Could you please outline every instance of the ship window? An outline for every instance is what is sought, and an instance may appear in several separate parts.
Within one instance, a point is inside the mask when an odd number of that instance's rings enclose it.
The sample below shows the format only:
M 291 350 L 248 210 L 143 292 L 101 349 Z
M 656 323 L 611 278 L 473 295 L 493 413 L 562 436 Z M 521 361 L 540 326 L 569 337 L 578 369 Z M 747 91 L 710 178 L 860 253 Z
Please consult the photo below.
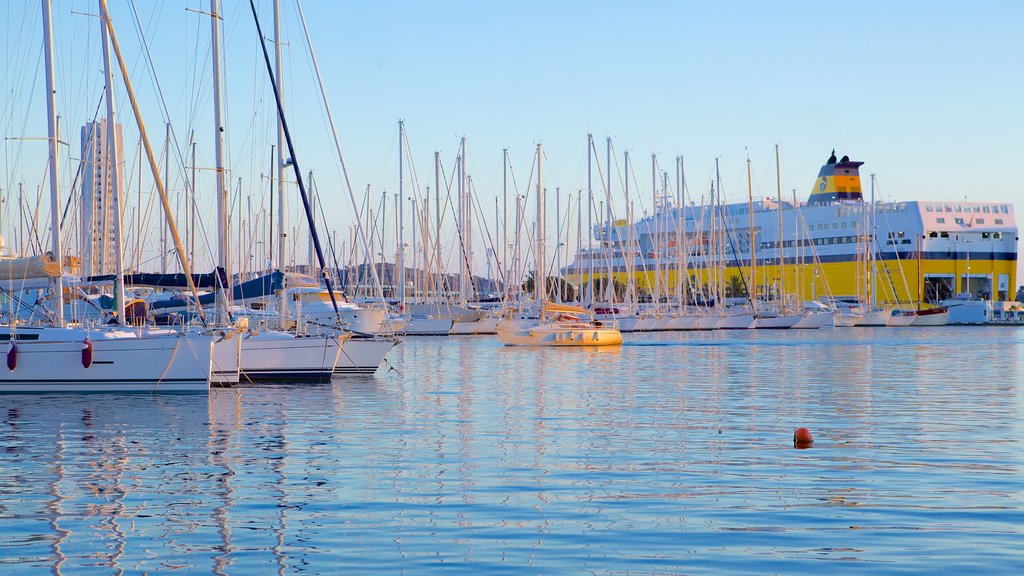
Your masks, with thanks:
M 989 239 L 990 237 L 990 233 L 986 232 L 982 232 L 981 235 L 982 239 Z
M 926 204 L 925 206 L 926 212 L 933 212 L 933 208 L 931 204 Z
M 944 206 L 945 211 L 948 212 L 952 212 L 952 206 L 947 204 L 947 205 Z
M 994 220 L 994 223 L 997 225 L 1001 225 L 1003 224 L 1003 220 L 998 218 Z
M 989 205 L 988 207 L 987 205 L 982 207 L 982 212 L 984 213 L 988 213 L 990 212 Z
M 933 231 L 928 234 L 930 238 L 934 238 L 938 237 L 938 233 L 934 231 Z
M 981 225 L 985 223 L 984 219 L 982 218 L 977 218 L 974 220 L 977 224 Z
M 945 223 L 945 219 L 942 217 L 938 217 L 937 219 L 936 217 L 936 222 L 940 224 L 944 224 Z
M 963 225 L 964 223 L 964 219 L 962 218 L 954 218 L 955 223 L 959 225 Z
M 903 238 L 905 235 L 906 234 L 902 231 L 898 232 L 898 238 Z
M 1002 237 L 1002 233 L 998 232 L 994 232 L 991 236 L 995 239 L 999 239 Z
M 833 221 L 832 228 L 833 229 L 838 229 L 838 223 L 834 222 Z
M 943 238 L 949 238 L 949 233 L 945 231 L 941 232 L 940 233 L 940 237 Z
M 1001 208 L 1001 212 L 1005 214 L 1008 213 L 1008 206 L 1006 205 L 1002 205 Z
M 957 212 L 961 212 L 962 210 L 962 206 L 959 204 L 955 206 L 955 211 Z
M 901 244 L 911 244 L 911 240 L 908 238 L 906 238 L 901 241 Z
M 973 208 L 973 212 L 980 212 L 980 206 L 976 205 L 974 205 Z

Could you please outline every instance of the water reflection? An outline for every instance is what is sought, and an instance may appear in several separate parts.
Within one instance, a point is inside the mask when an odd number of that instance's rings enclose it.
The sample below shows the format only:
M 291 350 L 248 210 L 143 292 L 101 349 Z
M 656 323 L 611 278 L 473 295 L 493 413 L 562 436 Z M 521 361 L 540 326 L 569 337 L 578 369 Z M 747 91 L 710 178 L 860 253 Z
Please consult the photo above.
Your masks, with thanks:
M 440 572 L 456 561 L 469 571 L 564 572 L 810 572 L 826 561 L 837 570 L 870 562 L 872 571 L 963 571 L 980 562 L 994 571 L 1018 566 L 1022 486 L 1020 365 L 1023 340 L 1016 332 L 951 329 L 668 334 L 635 337 L 620 348 L 567 351 L 505 348 L 486 338 L 409 339 L 391 356 L 397 370 L 316 385 L 273 385 L 214 390 L 209 396 L 0 396 L 1 451 L 0 514 L 5 526 L 0 573 L 127 573 L 181 571 L 222 574 L 364 571 Z M 794 451 L 790 438 L 798 425 L 814 431 L 815 448 Z

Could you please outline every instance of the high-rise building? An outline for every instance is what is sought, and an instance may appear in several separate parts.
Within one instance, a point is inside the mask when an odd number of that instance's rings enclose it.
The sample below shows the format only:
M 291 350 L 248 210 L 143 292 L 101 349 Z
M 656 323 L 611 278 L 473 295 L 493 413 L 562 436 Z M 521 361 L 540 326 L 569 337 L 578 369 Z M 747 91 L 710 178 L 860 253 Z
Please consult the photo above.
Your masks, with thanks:
M 123 198 L 124 172 L 122 137 L 122 126 L 118 123 L 114 125 L 115 160 L 112 166 L 108 160 L 107 119 L 85 124 L 81 131 L 81 157 L 84 164 L 80 206 L 81 239 L 82 245 L 80 274 L 87 276 L 115 273 L 115 258 L 120 256 L 115 252 L 113 188 L 112 178 L 116 177 Z

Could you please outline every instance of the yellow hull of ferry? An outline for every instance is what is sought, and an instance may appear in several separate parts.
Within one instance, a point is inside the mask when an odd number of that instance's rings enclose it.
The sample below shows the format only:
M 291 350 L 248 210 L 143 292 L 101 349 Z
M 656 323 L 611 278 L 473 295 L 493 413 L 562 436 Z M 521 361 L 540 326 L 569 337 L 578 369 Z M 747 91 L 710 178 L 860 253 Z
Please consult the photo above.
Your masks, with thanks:
M 1012 299 L 1014 295 L 999 291 L 999 280 L 1001 276 L 1009 279 L 1008 287 L 1012 287 L 1016 274 L 1016 260 L 976 260 L 935 259 L 921 260 L 911 259 L 902 261 L 888 260 L 876 262 L 877 302 L 884 305 L 926 302 L 925 278 L 947 277 L 952 291 L 950 297 L 967 289 L 964 279 L 968 276 L 976 283 L 983 275 L 989 279 L 993 299 Z M 788 264 L 780 269 L 785 278 L 781 278 L 779 265 L 758 265 L 756 273 L 757 292 L 762 293 L 769 287 L 774 291 L 783 279 L 786 294 L 796 294 L 801 301 L 830 297 L 858 297 L 868 301 L 872 284 L 869 270 L 863 262 L 851 261 L 801 265 Z M 669 269 L 656 274 L 652 271 L 634 273 L 634 279 L 639 290 L 649 293 L 660 293 L 673 296 L 682 277 L 676 269 Z M 733 275 L 749 282 L 749 268 L 728 267 L 718 275 L 703 269 L 690 269 L 689 274 L 701 285 L 726 284 Z M 587 282 L 588 274 L 573 274 L 566 277 L 569 282 L 578 286 Z M 628 284 L 628 272 L 614 272 L 611 277 L 623 284 Z M 594 278 L 602 278 L 608 275 L 595 269 Z

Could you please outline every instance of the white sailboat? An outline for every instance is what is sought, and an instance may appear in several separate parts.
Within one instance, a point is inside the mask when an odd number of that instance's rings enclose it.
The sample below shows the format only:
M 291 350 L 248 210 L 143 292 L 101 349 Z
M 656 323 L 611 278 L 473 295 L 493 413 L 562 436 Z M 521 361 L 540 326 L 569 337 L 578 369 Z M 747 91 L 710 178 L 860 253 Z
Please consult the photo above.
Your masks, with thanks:
M 0 392 L 102 391 L 125 392 L 208 392 L 213 343 L 210 334 L 188 333 L 152 334 L 123 327 L 93 329 L 65 325 L 62 298 L 54 298 L 52 327 L 35 327 L 11 325 L 0 332 L 0 340 L 8 340 L 5 366 L 0 372 Z M 62 261 L 59 206 L 59 156 L 57 142 L 52 43 L 51 0 L 42 0 L 49 145 L 49 171 L 52 229 L 59 232 L 51 233 L 53 258 L 59 265 Z M 188 270 L 168 206 L 166 197 L 135 100 L 104 0 L 100 0 L 108 122 L 108 158 L 113 158 L 113 100 L 108 38 L 115 51 L 161 198 L 183 267 Z M 115 218 L 115 246 L 117 253 L 116 299 L 118 307 L 117 323 L 124 323 L 124 295 L 121 265 L 121 229 Z M 58 295 L 64 294 L 62 274 L 53 277 L 52 293 Z M 119 191 L 115 179 L 113 199 L 116 214 Z

